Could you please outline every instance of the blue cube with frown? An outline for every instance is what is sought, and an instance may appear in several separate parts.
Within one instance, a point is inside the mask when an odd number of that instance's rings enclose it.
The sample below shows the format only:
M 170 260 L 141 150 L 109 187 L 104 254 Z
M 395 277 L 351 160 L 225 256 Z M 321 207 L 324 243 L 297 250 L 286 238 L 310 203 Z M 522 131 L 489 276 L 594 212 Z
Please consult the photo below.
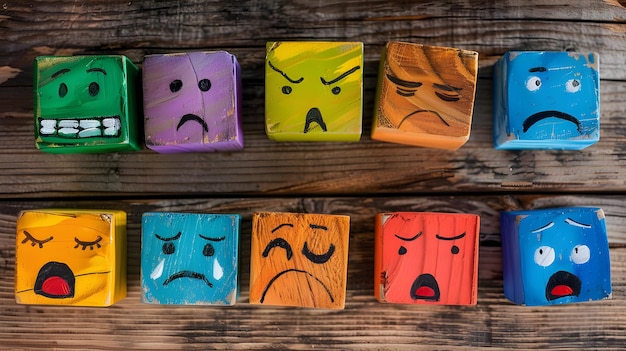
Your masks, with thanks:
M 564 208 L 514 211 L 501 213 L 501 228 L 503 259 L 503 280 L 505 297 L 517 304 L 532 306 L 562 304 L 605 299 L 610 298 L 612 293 L 609 251 L 604 212 L 601 208 L 575 207 Z
M 142 222 L 141 275 L 142 287 L 142 299 L 143 303 L 160 304 L 221 305 L 234 305 L 238 297 L 238 256 L 240 215 L 233 215 L 160 212 L 143 213 Z
M 597 53 L 561 52 L 507 52 L 494 66 L 494 145 L 496 149 L 548 149 L 579 150 L 587 147 L 599 141 L 600 131 L 600 114 L 599 57 Z

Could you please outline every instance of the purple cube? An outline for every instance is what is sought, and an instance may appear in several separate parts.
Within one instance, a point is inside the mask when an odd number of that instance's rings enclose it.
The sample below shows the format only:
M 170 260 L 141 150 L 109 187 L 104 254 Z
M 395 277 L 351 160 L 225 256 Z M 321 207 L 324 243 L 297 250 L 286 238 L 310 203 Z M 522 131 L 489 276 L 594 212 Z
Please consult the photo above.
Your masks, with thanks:
M 227 151 L 243 149 L 243 134 L 241 124 L 241 80 L 240 67 L 235 56 L 223 51 L 216 52 L 198 52 L 152 55 L 146 56 L 143 63 L 144 124 L 146 147 L 160 153 Z

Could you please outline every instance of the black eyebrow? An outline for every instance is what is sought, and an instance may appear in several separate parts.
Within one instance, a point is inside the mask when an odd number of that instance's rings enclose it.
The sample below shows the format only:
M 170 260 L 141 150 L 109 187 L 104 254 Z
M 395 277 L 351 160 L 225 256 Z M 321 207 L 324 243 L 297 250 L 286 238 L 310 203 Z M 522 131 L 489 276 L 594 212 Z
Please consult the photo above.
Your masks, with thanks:
M 541 227 L 539 227 L 533 230 L 531 230 L 531 233 L 536 233 L 550 228 L 556 224 L 552 221 Z
M 547 71 L 547 68 L 545 67 L 534 67 L 529 69 L 529 72 L 543 72 Z
M 591 228 L 591 225 L 586 223 L 578 222 L 568 217 L 568 218 L 565 219 L 565 222 L 570 225 L 579 227 L 584 228 Z
M 320 229 L 327 230 L 329 229 L 325 226 L 313 224 L 309 224 L 309 227 L 313 229 Z
M 462 88 L 454 87 L 449 85 L 433 83 L 432 86 L 438 89 L 452 92 L 456 91 L 457 92 L 462 90 Z
M 66 73 L 70 71 L 67 67 L 56 72 L 51 75 L 51 79 L 54 79 L 61 75 Z
M 421 236 L 422 234 L 422 232 L 420 231 L 414 236 L 409 238 L 405 237 L 402 237 L 397 234 L 394 234 L 395 237 L 401 240 L 406 241 L 411 241 L 415 240 Z
M 279 73 L 286 79 L 290 82 L 296 84 L 297 84 L 303 81 L 304 77 L 302 77 L 296 80 L 291 79 L 288 75 L 281 70 L 277 68 L 269 61 L 268 62 L 269 66 L 275 71 Z
M 359 69 L 360 69 L 360 66 L 356 66 L 342 74 L 336 78 L 330 81 L 326 81 L 323 77 L 320 77 L 321 80 L 324 85 L 329 85 L 333 84 L 351 74 L 355 72 Z
M 417 88 L 421 86 L 423 84 L 420 82 L 406 81 L 390 74 L 387 74 L 387 78 L 394 83 L 401 86 L 409 88 Z
M 271 231 L 273 233 L 279 229 L 285 226 L 288 226 L 292 228 L 294 227 L 293 224 L 289 223 L 285 223 L 281 224 L 275 228 Z
M 204 236 L 201 234 L 199 234 L 199 238 L 200 237 L 206 240 L 211 241 L 221 241 L 225 240 L 225 236 L 220 237 L 216 238 L 208 237 Z
M 452 241 L 450 240 L 455 240 L 463 238 L 466 234 L 465 232 L 461 234 L 453 237 L 445 237 L 438 234 L 436 234 L 436 238 L 442 240 L 447 240 Z
M 95 72 L 99 72 L 104 74 L 105 75 L 107 74 L 105 70 L 101 68 L 91 68 L 86 70 L 87 73 Z
M 167 238 L 163 237 L 162 238 L 159 234 L 155 234 L 155 236 L 159 239 L 163 241 L 171 241 L 176 240 L 180 238 L 182 233 L 181 232 L 177 232 L 179 233 L 175 235 L 175 236 Z

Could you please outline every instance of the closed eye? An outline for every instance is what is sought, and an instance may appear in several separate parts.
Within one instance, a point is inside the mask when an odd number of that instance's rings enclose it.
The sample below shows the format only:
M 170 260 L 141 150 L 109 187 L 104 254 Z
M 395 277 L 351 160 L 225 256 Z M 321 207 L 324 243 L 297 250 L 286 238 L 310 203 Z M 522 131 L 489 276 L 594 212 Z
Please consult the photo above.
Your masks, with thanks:
M 92 251 L 96 245 L 98 247 L 96 248 L 101 248 L 100 242 L 102 239 L 101 235 L 100 237 L 99 235 L 96 240 L 88 242 L 89 241 L 82 241 L 75 237 L 74 240 L 77 244 L 73 247 L 78 249 L 81 245 L 84 252 L 88 246 Z
M 20 243 L 24 244 L 28 242 L 29 241 L 31 242 L 31 246 L 39 245 L 39 248 L 43 248 L 43 244 L 44 244 L 52 240 L 53 240 L 53 236 L 50 236 L 49 238 L 42 240 L 37 239 L 31 234 L 27 231 L 25 230 L 22 232 L 26 235 L 25 239 Z
M 336 247 L 332 244 L 330 244 L 329 248 L 325 253 L 321 254 L 316 254 L 312 252 L 309 250 L 307 242 L 305 242 L 302 251 L 303 255 L 312 262 L 318 264 L 322 264 L 328 261 L 334 253 Z

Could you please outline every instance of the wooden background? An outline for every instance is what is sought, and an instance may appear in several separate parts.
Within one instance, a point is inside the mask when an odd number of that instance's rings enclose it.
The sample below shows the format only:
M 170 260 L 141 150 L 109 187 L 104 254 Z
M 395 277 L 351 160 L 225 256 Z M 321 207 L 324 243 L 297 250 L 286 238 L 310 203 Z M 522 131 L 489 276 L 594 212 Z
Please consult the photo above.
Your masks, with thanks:
M 626 1 L 373 1 L 359 0 L 327 1 L 302 0 L 158 1 L 0 1 L 0 349 L 244 349 L 349 349 L 368 350 L 461 349 L 491 347 L 515 349 L 623 349 L 626 344 L 626 50 Z M 144 55 L 157 53 L 224 49 L 236 55 L 243 69 L 243 112 L 245 148 L 242 152 L 162 155 L 149 151 L 88 155 L 49 155 L 35 150 L 33 129 L 32 60 L 36 55 L 124 54 L 140 65 Z M 128 212 L 128 298 L 110 308 L 81 308 L 18 305 L 14 303 L 15 223 L 18 211 L 45 207 L 114 208 Z M 492 65 L 504 52 L 511 50 L 574 50 L 599 52 L 601 65 L 601 141 L 582 151 L 495 151 L 492 146 Z M 514 305 L 503 297 L 499 228 L 499 211 L 571 205 L 601 206 L 606 212 L 612 265 L 613 299 L 574 305 L 528 308 Z M 372 141 L 369 137 L 378 62 L 382 46 L 391 39 L 479 51 L 479 76 L 471 140 L 457 152 L 441 151 Z M 264 46 L 269 40 L 333 40 L 362 41 L 365 45 L 364 129 L 359 143 L 278 143 L 268 140 L 264 132 Z M 481 222 L 478 305 L 474 307 L 383 305 L 373 297 L 373 223 L 376 212 L 397 210 L 479 213 Z M 250 220 L 254 211 L 292 211 L 351 215 L 348 288 L 345 310 L 333 311 L 248 305 Z M 237 305 L 230 307 L 141 305 L 139 284 L 140 216 L 145 211 L 195 211 L 242 214 L 241 293 Z

